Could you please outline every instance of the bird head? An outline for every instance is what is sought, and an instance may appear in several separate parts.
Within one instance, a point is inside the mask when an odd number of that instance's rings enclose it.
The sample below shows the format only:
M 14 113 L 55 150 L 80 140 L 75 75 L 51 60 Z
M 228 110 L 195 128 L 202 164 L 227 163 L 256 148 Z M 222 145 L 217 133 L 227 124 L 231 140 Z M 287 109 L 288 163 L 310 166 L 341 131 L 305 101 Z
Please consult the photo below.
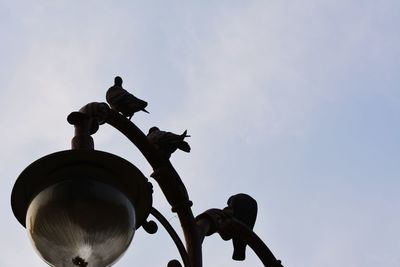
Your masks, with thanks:
M 116 86 L 122 86 L 123 81 L 121 77 L 117 76 L 116 76 L 114 80 L 115 87 Z
M 149 134 L 155 131 L 159 131 L 159 128 L 155 126 L 154 126 L 150 128 L 148 134 Z

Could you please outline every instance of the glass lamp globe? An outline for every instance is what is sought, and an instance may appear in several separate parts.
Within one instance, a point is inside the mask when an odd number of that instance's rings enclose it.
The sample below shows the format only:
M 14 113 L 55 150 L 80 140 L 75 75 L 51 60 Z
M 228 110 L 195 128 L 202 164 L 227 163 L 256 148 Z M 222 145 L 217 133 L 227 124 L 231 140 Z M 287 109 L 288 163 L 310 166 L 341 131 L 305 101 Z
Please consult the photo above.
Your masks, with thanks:
M 26 227 L 30 238 L 35 248 L 40 255 L 50 266 L 59 267 L 105 267 L 110 266 L 118 260 L 127 249 L 133 237 L 135 229 L 135 210 L 130 200 L 122 193 L 111 186 L 94 180 L 67 180 L 48 187 L 39 193 L 31 202 L 28 208 L 26 219 Z

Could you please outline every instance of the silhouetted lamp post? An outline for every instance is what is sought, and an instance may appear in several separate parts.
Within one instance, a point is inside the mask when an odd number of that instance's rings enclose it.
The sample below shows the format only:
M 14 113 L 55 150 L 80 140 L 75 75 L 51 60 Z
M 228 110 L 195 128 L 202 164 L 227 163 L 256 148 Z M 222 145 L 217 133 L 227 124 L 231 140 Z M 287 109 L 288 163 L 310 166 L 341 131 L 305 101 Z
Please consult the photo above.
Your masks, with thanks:
M 173 240 L 180 254 L 184 267 L 202 267 L 202 243 L 206 236 L 217 233 L 225 240 L 233 240 L 234 251 L 233 260 L 245 260 L 245 246 L 250 246 L 265 266 L 277 267 L 282 266 L 264 243 L 252 230 L 256 219 L 257 209 L 257 201 L 245 194 L 238 194 L 231 197 L 225 209 L 210 209 L 194 218 L 191 208 L 192 203 L 189 199 L 187 191 L 181 179 L 169 160 L 170 154 L 166 154 L 163 146 L 148 140 L 146 136 L 130 119 L 133 113 L 143 109 L 147 103 L 141 100 L 139 108 L 133 103 L 135 111 L 129 112 L 132 103 L 127 103 L 128 116 L 110 108 L 106 103 L 89 103 L 77 112 L 72 112 L 68 117 L 68 122 L 75 126 L 75 135 L 72 141 L 72 149 L 51 154 L 32 163 L 20 174 L 13 188 L 11 199 L 12 208 L 16 218 L 27 230 L 33 245 L 38 253 L 49 265 L 57 267 L 105 267 L 113 265 L 127 249 L 137 229 L 141 227 L 150 234 L 157 233 L 157 224 L 149 219 L 150 214 L 165 228 Z M 141 152 L 153 169 L 151 176 L 158 184 L 174 212 L 178 215 L 186 242 L 186 247 L 175 231 L 162 214 L 152 207 L 152 185 L 144 175 L 131 163 L 115 155 L 94 149 L 94 144 L 92 136 L 104 122 L 114 127 L 129 139 Z M 122 88 L 122 79 L 116 77 L 116 83 L 110 90 L 123 92 L 123 99 L 118 95 L 107 96 L 123 102 L 117 102 L 114 106 L 125 104 L 127 91 Z M 170 260 L 168 267 L 177 267 L 182 266 L 178 260 Z M 163 141 L 172 143 L 175 135 L 169 134 Z M 180 138 L 186 137 L 186 131 Z M 130 100 L 135 98 L 130 94 Z

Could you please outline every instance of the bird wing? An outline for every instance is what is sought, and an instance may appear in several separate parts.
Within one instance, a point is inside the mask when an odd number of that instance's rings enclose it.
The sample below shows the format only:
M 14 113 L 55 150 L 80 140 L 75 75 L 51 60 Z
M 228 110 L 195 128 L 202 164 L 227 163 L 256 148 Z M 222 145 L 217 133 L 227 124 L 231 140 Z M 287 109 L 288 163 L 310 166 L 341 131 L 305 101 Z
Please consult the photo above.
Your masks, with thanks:
M 113 86 L 107 91 L 106 95 L 106 99 L 112 108 L 126 115 L 130 115 L 138 111 L 142 110 L 146 112 L 145 108 L 148 104 L 147 102 L 136 97 L 121 87 L 119 86 Z

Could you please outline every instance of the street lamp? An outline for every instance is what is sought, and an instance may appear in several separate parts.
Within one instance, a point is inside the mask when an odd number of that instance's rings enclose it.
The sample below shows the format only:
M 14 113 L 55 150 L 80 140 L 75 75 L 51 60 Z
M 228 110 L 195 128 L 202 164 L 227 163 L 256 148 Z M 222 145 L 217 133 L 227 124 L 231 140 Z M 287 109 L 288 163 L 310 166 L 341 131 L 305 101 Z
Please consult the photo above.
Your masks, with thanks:
M 68 117 L 68 122 L 75 126 L 75 135 L 72 141 L 72 149 L 51 154 L 32 163 L 19 176 L 14 186 L 11 197 L 12 208 L 16 218 L 27 230 L 33 245 L 38 253 L 49 265 L 57 267 L 105 267 L 113 265 L 127 249 L 133 237 L 135 230 L 141 227 L 148 233 L 153 234 L 157 231 L 156 223 L 148 219 L 150 213 L 165 228 L 173 240 L 180 254 L 184 267 L 202 267 L 202 243 L 206 236 L 217 233 L 225 240 L 233 240 L 234 249 L 233 260 L 245 260 L 245 246 L 250 246 L 265 266 L 278 267 L 282 266 L 261 239 L 252 231 L 257 213 L 257 202 L 247 194 L 238 194 L 231 197 L 225 209 L 210 209 L 194 218 L 191 208 L 192 203 L 181 179 L 169 160 L 169 156 L 158 146 L 151 143 L 143 133 L 130 119 L 133 113 L 129 113 L 129 119 L 118 111 L 110 108 L 107 104 L 94 102 L 86 105 L 77 112 L 72 112 Z M 152 185 L 144 175 L 131 163 L 115 155 L 94 149 L 93 135 L 104 122 L 116 128 L 136 146 L 152 167 L 154 172 L 150 176 L 157 182 L 170 205 L 180 220 L 186 243 L 186 247 L 165 217 L 152 206 Z M 167 265 L 173 267 L 182 266 L 178 260 L 171 260 Z M 121 78 L 118 84 L 122 85 Z
M 70 150 L 55 153 L 44 157 L 34 162 L 23 171 L 17 180 L 13 190 L 12 197 L 13 210 L 20 223 L 26 227 L 34 247 L 46 262 L 53 266 L 80 266 L 87 266 L 86 262 L 90 262 L 92 266 L 110 266 L 128 247 L 135 231 L 149 215 L 152 201 L 151 194 L 151 185 L 140 171 L 128 161 L 111 154 L 94 150 Z

